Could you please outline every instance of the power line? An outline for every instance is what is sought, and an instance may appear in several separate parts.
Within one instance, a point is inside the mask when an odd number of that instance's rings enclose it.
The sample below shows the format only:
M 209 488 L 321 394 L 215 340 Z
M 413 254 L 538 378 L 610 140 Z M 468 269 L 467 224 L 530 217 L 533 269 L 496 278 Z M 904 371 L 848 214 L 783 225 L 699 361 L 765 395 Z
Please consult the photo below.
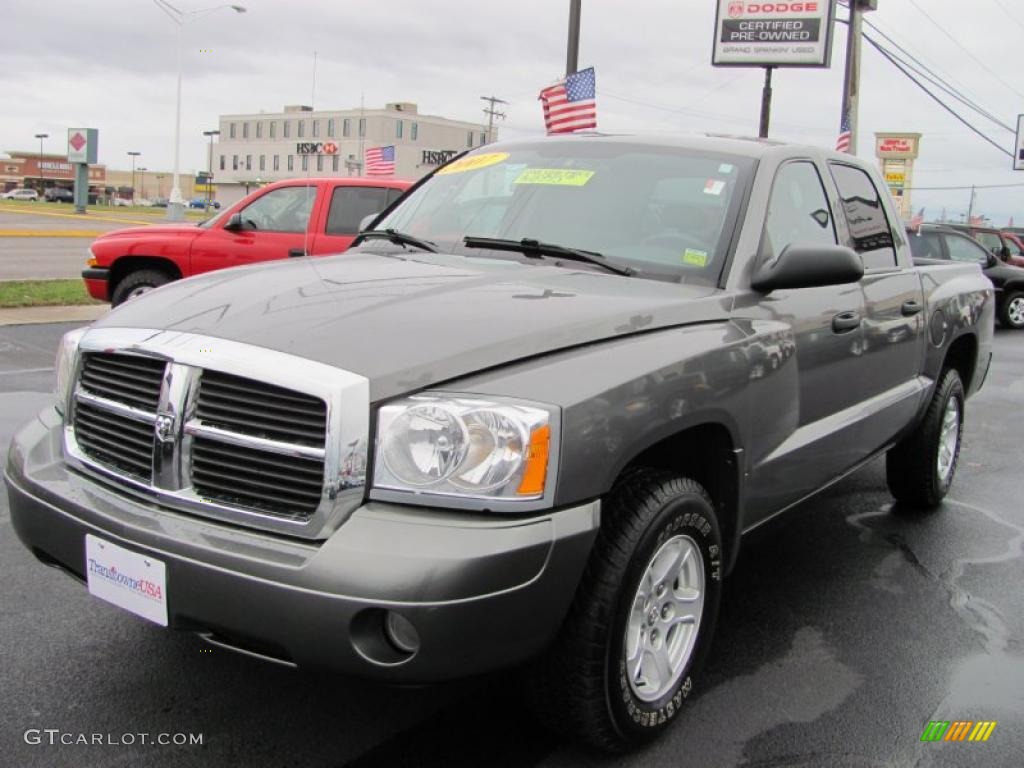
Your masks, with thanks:
M 872 38 L 866 35 L 863 37 L 884 57 L 946 111 L 976 134 L 1001 152 L 1012 157 L 1013 153 L 1007 150 L 978 129 L 931 91 L 885 48 Z
M 894 39 L 873 24 L 867 18 L 864 22 L 906 57 L 910 62 L 904 60 L 903 63 L 962 103 L 997 125 L 1015 134 L 1015 129 L 1002 121 L 998 117 L 964 94 L 962 90 L 953 85 L 949 80 L 936 72 Z
M 907 187 L 908 190 L 921 191 L 948 191 L 974 189 L 990 189 L 1019 188 L 1024 187 L 1024 183 L 1015 183 L 1013 184 L 973 185 L 953 186 L 933 186 L 925 187 L 921 186 Z
M 917 0 L 910 0 L 911 4 L 934 26 L 938 29 L 949 39 L 979 65 L 995 78 L 995 79 L 1017 95 L 1024 98 L 1024 94 L 1017 90 L 1000 77 L 999 74 L 990 68 L 954 37 L 942 26 L 935 21 L 918 3 Z
M 1024 25 L 1014 16 L 1010 13 L 1008 9 L 1004 6 L 1000 0 L 994 0 L 995 4 L 1003 11 L 1005 15 L 1013 21 L 1016 25 L 1022 29 L 1024 29 Z

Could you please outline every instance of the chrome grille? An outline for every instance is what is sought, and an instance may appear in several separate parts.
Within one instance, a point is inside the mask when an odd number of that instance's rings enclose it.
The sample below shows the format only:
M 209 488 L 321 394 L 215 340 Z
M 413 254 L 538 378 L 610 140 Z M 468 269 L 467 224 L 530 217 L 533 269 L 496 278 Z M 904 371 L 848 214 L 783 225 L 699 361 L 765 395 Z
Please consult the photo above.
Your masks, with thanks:
M 323 400 L 288 389 L 233 375 L 205 369 L 201 376 L 195 416 L 202 423 L 236 433 L 307 446 L 323 447 L 326 437 L 326 404 Z
M 258 449 L 225 443 L 202 437 L 193 439 L 191 455 L 191 477 L 194 488 L 200 495 L 227 503 L 261 510 L 277 515 L 295 518 L 304 518 L 313 514 L 321 500 L 324 470 L 323 461 L 266 452 Z
M 82 365 L 80 383 L 82 389 L 96 396 L 155 413 L 157 409 L 166 362 L 160 360 L 133 356 L 103 353 L 92 353 L 84 356 Z
M 99 461 L 137 478 L 148 481 L 152 480 L 153 448 L 153 429 L 151 425 L 102 408 L 85 401 L 80 401 L 75 405 L 74 418 L 75 433 L 78 443 L 87 454 Z
M 75 384 L 66 410 L 70 417 L 64 426 L 64 452 L 69 465 L 87 474 L 116 482 L 166 507 L 232 523 L 313 539 L 327 537 L 362 502 L 369 433 L 369 381 L 358 374 L 284 353 L 228 340 L 175 331 L 97 327 L 86 332 L 80 342 Z

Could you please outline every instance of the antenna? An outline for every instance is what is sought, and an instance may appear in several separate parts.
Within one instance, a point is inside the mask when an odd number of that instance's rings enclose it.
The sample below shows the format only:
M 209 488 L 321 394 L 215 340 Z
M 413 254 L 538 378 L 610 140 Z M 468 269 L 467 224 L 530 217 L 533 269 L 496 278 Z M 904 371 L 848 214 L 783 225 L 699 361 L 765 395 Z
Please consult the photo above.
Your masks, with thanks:
M 313 51 L 313 58 L 312 83 L 311 98 L 310 103 L 311 109 L 315 110 L 316 79 L 318 51 Z

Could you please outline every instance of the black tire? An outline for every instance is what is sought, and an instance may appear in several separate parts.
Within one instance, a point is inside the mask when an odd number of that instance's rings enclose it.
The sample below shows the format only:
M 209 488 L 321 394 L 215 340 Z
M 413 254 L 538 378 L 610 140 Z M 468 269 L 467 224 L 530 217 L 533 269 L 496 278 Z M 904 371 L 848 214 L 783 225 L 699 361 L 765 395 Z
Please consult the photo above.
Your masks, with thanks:
M 645 744 L 668 729 L 693 687 L 692 679 L 707 654 L 716 621 L 721 593 L 721 539 L 712 501 L 697 482 L 667 473 L 644 470 L 630 475 L 609 494 L 602 507 L 602 525 L 574 601 L 556 643 L 535 671 L 528 696 L 535 710 L 550 729 L 563 734 L 567 728 L 580 740 L 605 751 L 620 752 Z M 626 673 L 625 634 L 641 578 L 663 544 L 680 535 L 688 536 L 702 556 L 704 602 L 691 652 L 670 688 L 656 700 L 647 703 L 636 696 Z
M 946 495 L 954 479 L 961 446 L 964 417 L 964 389 L 958 373 L 954 368 L 943 372 L 924 417 L 915 430 L 886 454 L 886 474 L 888 487 L 898 503 L 892 508 L 895 513 L 935 510 Z M 947 406 L 951 399 L 956 399 L 958 407 L 958 428 L 955 448 L 952 453 L 952 464 L 947 476 L 943 477 L 939 470 L 938 463 L 943 424 Z
M 155 269 L 140 269 L 126 275 L 116 286 L 111 297 L 111 304 L 115 307 L 127 301 L 133 293 L 141 289 L 150 290 L 161 286 L 171 281 L 172 277 L 165 272 Z
M 1019 291 L 1015 291 L 1004 297 L 1002 304 L 999 309 L 999 319 L 1001 324 L 1007 328 L 1017 330 L 1024 328 L 1024 292 Z

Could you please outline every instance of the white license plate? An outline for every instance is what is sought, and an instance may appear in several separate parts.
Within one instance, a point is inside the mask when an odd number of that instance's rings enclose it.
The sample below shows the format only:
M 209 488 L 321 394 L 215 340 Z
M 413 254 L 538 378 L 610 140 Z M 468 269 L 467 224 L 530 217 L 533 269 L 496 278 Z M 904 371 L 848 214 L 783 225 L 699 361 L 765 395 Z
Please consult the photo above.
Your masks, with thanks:
M 162 561 L 135 553 L 87 533 L 86 538 L 86 569 L 88 588 L 90 594 L 163 626 L 168 626 L 166 594 L 166 568 Z

